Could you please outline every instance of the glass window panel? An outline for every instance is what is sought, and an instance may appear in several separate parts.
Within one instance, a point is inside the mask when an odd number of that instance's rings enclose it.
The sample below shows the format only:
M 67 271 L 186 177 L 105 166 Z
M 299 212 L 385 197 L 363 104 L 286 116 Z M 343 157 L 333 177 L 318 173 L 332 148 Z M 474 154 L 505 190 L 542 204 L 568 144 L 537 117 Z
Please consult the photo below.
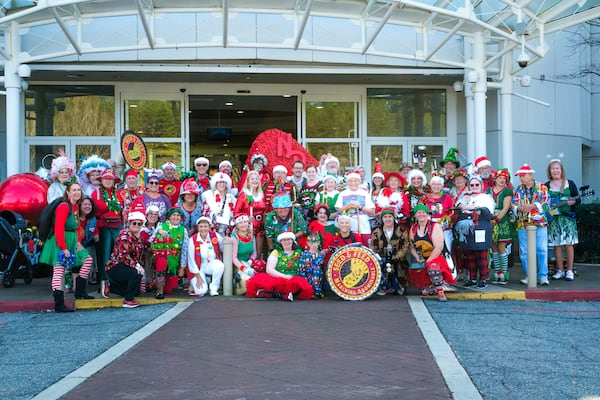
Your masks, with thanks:
M 92 155 L 97 155 L 105 160 L 109 160 L 111 157 L 111 146 L 109 145 L 79 144 L 75 146 L 76 158 L 76 165 L 78 171 L 82 162 L 88 157 Z
M 391 136 L 396 137 L 446 137 L 446 93 L 444 89 L 416 89 L 408 88 L 404 89 L 372 88 L 367 90 L 367 128 L 368 136 L 375 137 Z
M 160 168 L 162 164 L 168 161 L 174 161 L 178 165 L 183 165 L 183 162 L 181 154 L 181 144 L 177 143 L 145 142 L 148 153 L 148 161 L 146 167 L 149 168 Z
M 25 124 L 25 136 L 115 136 L 115 113 L 114 86 L 32 86 L 26 91 Z
M 125 108 L 128 115 L 128 129 L 132 130 L 138 133 L 143 137 L 162 137 L 175 138 L 181 136 L 181 101 L 162 100 L 128 100 L 125 104 Z
M 35 173 L 40 167 L 50 170 L 52 161 L 56 156 L 56 154 L 59 154 L 59 150 L 64 149 L 68 146 L 64 145 L 30 145 L 29 150 L 30 158 L 29 156 L 30 163 L 29 168 L 29 172 Z
M 439 163 L 444 158 L 443 145 L 413 145 L 411 148 L 411 160 L 413 167 L 417 167 L 423 170 L 428 177 L 433 169 L 439 171 L 441 167 Z
M 375 158 L 378 158 L 384 172 L 398 171 L 403 162 L 403 145 L 371 145 L 371 166 L 374 167 L 376 162 Z
M 340 170 L 344 172 L 354 167 L 357 163 L 354 159 L 354 150 L 349 143 L 312 143 L 308 142 L 306 146 L 307 151 L 319 161 L 323 154 L 332 153 L 340 162 Z M 359 152 L 358 159 L 360 159 L 360 150 Z
M 314 101 L 310 102 L 306 102 L 306 138 L 355 138 L 355 124 L 356 102 L 325 102 Z

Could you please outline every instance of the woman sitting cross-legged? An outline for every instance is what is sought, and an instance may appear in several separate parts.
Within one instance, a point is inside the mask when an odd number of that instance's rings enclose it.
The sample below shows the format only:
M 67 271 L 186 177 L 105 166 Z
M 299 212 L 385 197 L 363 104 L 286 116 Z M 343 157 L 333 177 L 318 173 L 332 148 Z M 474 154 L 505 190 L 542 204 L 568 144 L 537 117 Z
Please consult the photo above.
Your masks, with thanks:
M 295 235 L 291 232 L 284 232 L 278 235 L 277 240 L 281 245 L 281 250 L 276 249 L 272 251 L 267 260 L 266 273 L 257 273 L 246 282 L 246 297 L 253 297 L 270 298 L 272 297 L 281 298 L 285 301 L 293 301 L 295 296 L 299 299 L 307 300 L 312 298 L 314 293 L 313 288 L 305 278 L 297 275 L 302 251 L 298 248 L 294 246 L 295 242 Z

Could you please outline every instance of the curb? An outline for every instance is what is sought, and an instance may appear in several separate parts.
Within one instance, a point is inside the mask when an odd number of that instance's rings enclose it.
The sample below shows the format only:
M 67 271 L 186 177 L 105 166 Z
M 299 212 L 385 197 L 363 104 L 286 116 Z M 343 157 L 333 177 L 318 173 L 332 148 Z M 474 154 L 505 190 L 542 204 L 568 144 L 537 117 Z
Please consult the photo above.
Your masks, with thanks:
M 600 290 L 576 290 L 562 291 L 554 290 L 556 291 L 548 290 L 527 290 L 524 297 L 528 300 L 559 301 L 567 302 L 568 301 L 600 301 Z
M 103 299 L 77 300 L 74 301 L 74 305 L 76 310 L 108 308 L 122 308 L 123 302 L 123 298 L 111 298 L 107 299 L 101 298 Z M 151 305 L 169 303 L 189 302 L 193 302 L 193 300 L 181 298 L 167 298 L 160 300 L 149 297 L 135 297 L 136 301 L 142 305 Z

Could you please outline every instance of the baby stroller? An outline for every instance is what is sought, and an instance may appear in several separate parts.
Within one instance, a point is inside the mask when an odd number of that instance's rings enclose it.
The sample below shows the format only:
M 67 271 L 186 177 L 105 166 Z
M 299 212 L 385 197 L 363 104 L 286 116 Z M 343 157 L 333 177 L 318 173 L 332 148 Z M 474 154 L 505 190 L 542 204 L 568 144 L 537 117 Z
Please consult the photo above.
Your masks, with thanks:
M 23 278 L 26 284 L 30 284 L 33 279 L 33 274 L 31 262 L 24 249 L 23 235 L 27 227 L 25 219 L 20 215 L 8 210 L 0 211 L 0 276 L 3 286 L 7 288 L 14 286 L 16 279 Z

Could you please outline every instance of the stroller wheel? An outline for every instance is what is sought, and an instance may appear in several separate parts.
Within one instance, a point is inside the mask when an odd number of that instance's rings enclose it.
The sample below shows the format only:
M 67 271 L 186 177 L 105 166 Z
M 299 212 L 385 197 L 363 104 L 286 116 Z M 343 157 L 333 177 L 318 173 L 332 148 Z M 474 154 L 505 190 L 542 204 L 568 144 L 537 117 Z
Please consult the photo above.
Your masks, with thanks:
M 6 288 L 10 288 L 14 286 L 15 284 L 15 279 L 9 269 L 3 274 L 2 281 L 2 285 Z

